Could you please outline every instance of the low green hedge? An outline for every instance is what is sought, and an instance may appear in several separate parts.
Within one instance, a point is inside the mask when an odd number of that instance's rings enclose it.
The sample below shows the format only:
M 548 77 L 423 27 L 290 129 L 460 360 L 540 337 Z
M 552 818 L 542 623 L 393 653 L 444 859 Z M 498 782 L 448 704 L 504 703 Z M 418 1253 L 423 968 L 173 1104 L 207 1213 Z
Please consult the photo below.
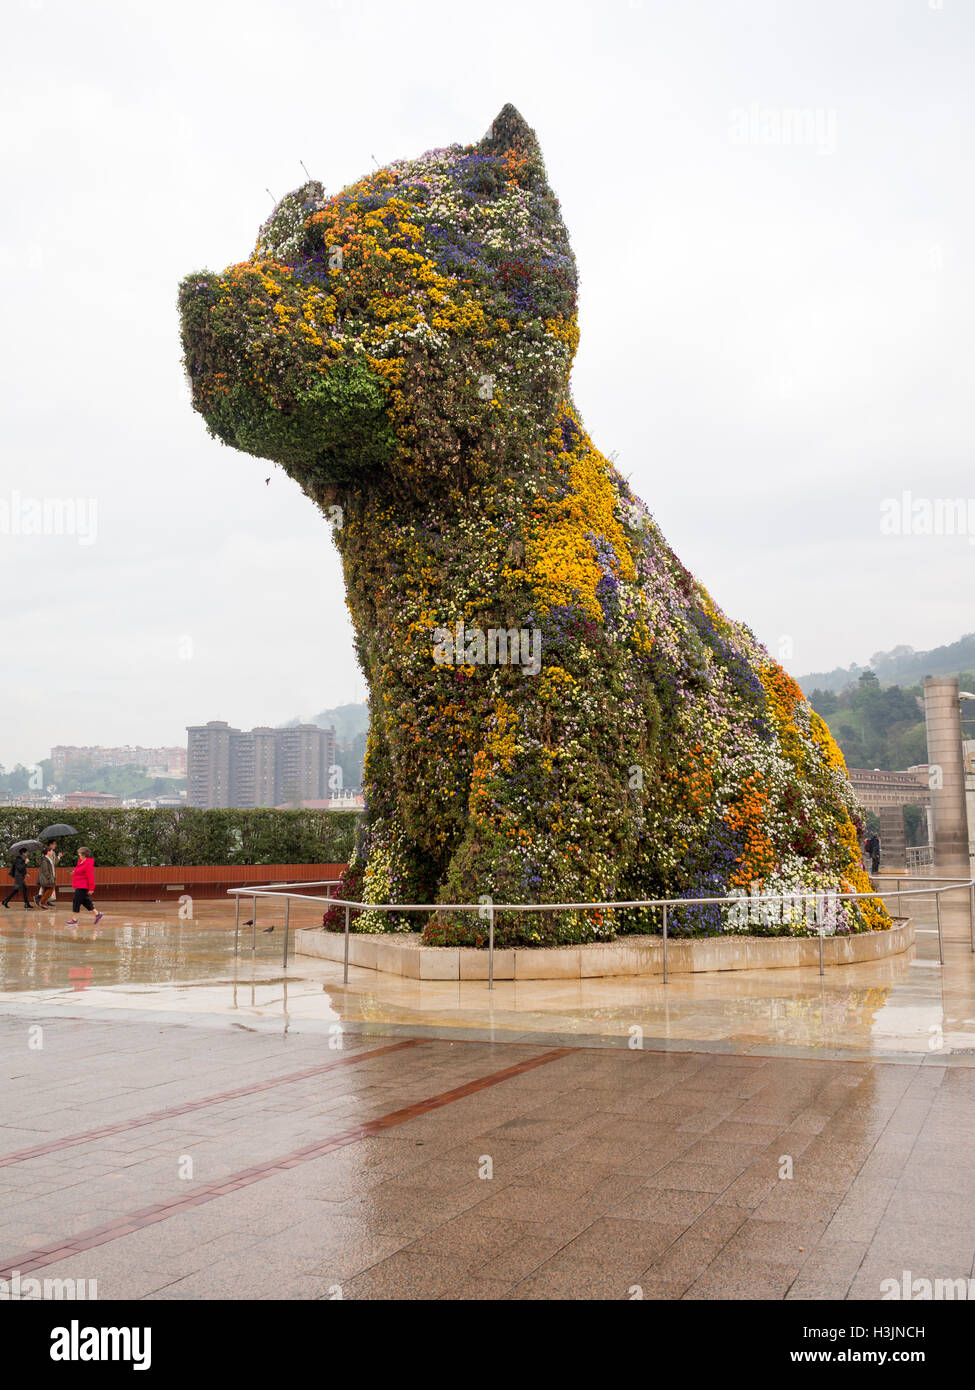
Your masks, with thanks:
M 69 864 L 77 847 L 88 845 L 98 865 L 122 867 L 178 865 L 343 863 L 350 859 L 360 815 L 357 811 L 206 809 L 199 808 L 54 810 L 44 813 L 24 807 L 0 807 L 0 855 L 18 839 L 33 838 L 45 825 L 63 821 L 77 828 L 78 836 L 65 839 L 60 847 L 66 852 L 62 864 Z

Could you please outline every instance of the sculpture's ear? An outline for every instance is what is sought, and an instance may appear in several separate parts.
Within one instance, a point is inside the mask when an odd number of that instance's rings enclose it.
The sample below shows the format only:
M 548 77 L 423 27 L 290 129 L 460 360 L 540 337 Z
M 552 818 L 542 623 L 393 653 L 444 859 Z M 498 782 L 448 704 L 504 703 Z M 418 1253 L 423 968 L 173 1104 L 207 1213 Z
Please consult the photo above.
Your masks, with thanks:
M 480 148 L 487 154 L 502 154 L 509 150 L 513 150 L 523 157 L 542 167 L 541 151 L 535 133 L 514 106 L 508 103 L 501 110 L 480 143 Z

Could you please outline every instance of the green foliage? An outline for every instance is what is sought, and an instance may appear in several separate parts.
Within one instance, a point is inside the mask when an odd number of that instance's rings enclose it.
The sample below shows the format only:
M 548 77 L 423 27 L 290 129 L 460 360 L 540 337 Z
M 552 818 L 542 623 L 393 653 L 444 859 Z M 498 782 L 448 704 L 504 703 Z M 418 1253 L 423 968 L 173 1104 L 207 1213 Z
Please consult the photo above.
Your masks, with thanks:
M 62 813 L 80 834 L 63 842 L 64 863 L 70 863 L 77 847 L 85 843 L 93 852 L 97 865 L 118 867 L 221 864 L 236 865 L 326 863 L 346 863 L 351 856 L 359 815 L 353 811 L 296 811 L 182 808 L 152 810 L 112 808 L 74 810 Z M 40 813 L 33 808 L 0 807 L 0 846 L 4 848 L 18 839 L 33 837 L 42 826 Z
M 927 843 L 927 820 L 924 807 L 914 804 L 904 805 L 903 811 L 906 839 L 907 846 L 919 846 Z
M 900 770 L 927 762 L 927 743 L 926 724 L 922 721 L 906 729 L 892 730 L 889 735 L 887 760 L 891 770 Z
M 18 796 L 23 795 L 31 791 L 40 791 L 40 787 L 31 785 L 31 768 L 18 762 L 13 768 L 8 771 L 0 768 L 0 792 L 7 795 Z M 42 772 L 41 785 L 46 785 L 51 779 L 51 764 L 49 759 L 43 761 L 40 765 Z
M 63 792 L 72 792 L 77 790 L 97 792 L 114 795 L 123 799 L 174 796 L 186 788 L 186 781 L 182 778 L 149 777 L 144 769 L 131 765 L 117 767 L 86 762 L 71 765 L 64 773 L 59 790 Z
M 298 414 L 303 437 L 303 447 L 313 447 L 325 470 L 333 479 L 342 480 L 342 459 L 356 459 L 356 472 L 378 470 L 390 458 L 396 447 L 396 438 L 387 414 L 385 391 L 381 379 L 360 362 L 342 360 L 337 363 L 328 374 L 315 379 L 299 399 Z
M 815 688 L 810 695 L 810 704 L 827 722 L 843 753 L 848 766 L 896 771 L 926 761 L 926 734 L 919 688 L 906 689 L 896 685 L 883 687 L 873 671 L 861 672 L 855 686 L 839 694 Z
M 483 948 L 487 946 L 489 941 L 488 924 L 475 918 L 469 921 L 438 919 L 426 926 L 424 933 L 424 943 L 431 946 L 454 947 L 470 947 Z
M 387 416 L 385 395 L 380 379 L 359 362 L 339 362 L 326 377 L 315 379 L 297 394 L 291 410 L 285 413 L 270 405 L 247 384 L 235 384 L 226 396 L 219 396 L 213 409 L 212 431 L 233 447 L 281 463 L 302 485 L 315 486 L 322 470 L 337 481 L 344 481 L 345 460 L 355 459 L 357 468 L 366 471 L 380 468 L 395 451 L 395 436 Z
M 118 767 L 87 762 L 70 764 L 60 780 L 60 791 L 91 791 L 114 795 L 125 799 L 173 796 L 186 787 L 185 779 L 147 776 L 145 770 L 134 765 Z M 51 759 L 42 759 L 39 764 L 40 776 L 31 787 L 31 768 L 18 763 L 11 771 L 0 770 L 0 792 L 9 795 L 23 795 L 29 791 L 39 791 L 55 782 Z
M 824 719 L 837 712 L 840 707 L 839 697 L 831 691 L 817 690 L 813 691 L 809 701 L 813 707 Z

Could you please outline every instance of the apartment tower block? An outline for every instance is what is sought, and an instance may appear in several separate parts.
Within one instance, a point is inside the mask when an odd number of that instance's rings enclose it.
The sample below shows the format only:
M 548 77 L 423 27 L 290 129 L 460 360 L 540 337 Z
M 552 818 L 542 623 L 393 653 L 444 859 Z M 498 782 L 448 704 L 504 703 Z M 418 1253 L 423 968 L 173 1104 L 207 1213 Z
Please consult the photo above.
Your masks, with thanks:
M 241 732 L 224 721 L 211 721 L 206 724 L 187 727 L 187 805 L 208 808 L 256 808 L 328 798 L 330 771 L 335 765 L 335 730 L 306 724 L 280 730 L 264 726 Z

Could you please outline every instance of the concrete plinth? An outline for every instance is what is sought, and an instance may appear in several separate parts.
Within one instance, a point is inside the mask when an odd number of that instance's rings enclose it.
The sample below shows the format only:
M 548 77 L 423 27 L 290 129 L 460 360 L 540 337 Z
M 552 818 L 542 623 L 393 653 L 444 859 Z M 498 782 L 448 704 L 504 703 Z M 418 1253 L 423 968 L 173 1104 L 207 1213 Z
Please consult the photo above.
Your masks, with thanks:
M 494 975 L 497 980 L 547 980 L 634 976 L 660 976 L 663 971 L 663 943 L 660 937 L 625 936 L 611 942 L 552 948 L 509 948 L 496 950 Z M 733 935 L 713 938 L 672 938 L 668 944 L 668 972 L 676 975 L 702 972 L 819 967 L 819 937 L 752 937 Z M 485 949 L 422 946 L 420 934 L 349 935 L 349 964 L 420 980 L 467 980 L 487 978 L 488 961 Z M 832 966 L 879 960 L 905 951 L 914 944 L 914 922 L 909 918 L 896 920 L 891 930 L 824 937 L 823 965 Z M 345 936 L 313 929 L 295 933 L 296 952 L 339 962 L 344 958 Z

